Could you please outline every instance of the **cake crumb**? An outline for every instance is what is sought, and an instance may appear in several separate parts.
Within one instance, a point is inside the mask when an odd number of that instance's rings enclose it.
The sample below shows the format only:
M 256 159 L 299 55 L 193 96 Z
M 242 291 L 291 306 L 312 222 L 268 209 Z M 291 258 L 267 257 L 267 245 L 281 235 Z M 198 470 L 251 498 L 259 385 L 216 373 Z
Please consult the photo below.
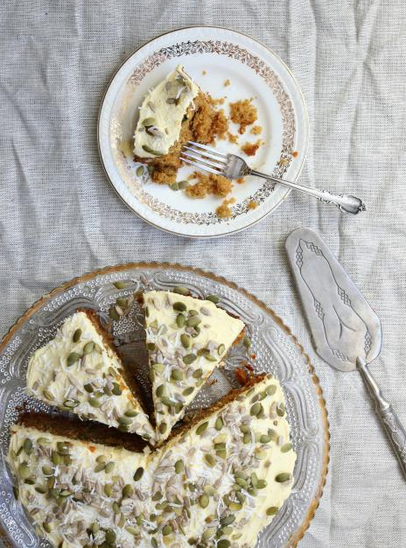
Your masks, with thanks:
M 296 151 L 294 151 L 293 153 L 292 151 L 292 155 L 294 158 L 298 157 L 298 154 L 300 154 Z
M 248 142 L 241 146 L 241 150 L 248 156 L 254 156 L 258 150 L 262 143 L 262 142 L 263 141 L 259 140 L 254 143 Z
M 234 144 L 238 142 L 238 136 L 233 134 L 229 132 L 228 133 L 228 140 L 229 142 Z
M 242 184 L 245 183 L 245 179 L 242 177 L 238 178 L 237 177 L 236 181 L 238 184 Z
M 257 208 L 259 203 L 254 200 L 253 200 L 248 203 L 248 209 L 253 210 Z
M 219 218 L 229 218 L 232 216 L 232 212 L 229 206 L 231 204 L 235 203 L 235 198 L 232 198 L 228 200 L 224 200 L 222 204 L 216 209 L 216 214 L 217 214 Z
M 251 132 L 252 134 L 257 135 L 261 134 L 263 129 L 261 126 L 257 125 L 252 127 Z
M 228 179 L 220 175 L 211 174 L 207 175 L 204 175 L 196 171 L 193 178 L 199 181 L 193 185 L 188 187 L 185 191 L 189 197 L 199 199 L 203 198 L 210 194 L 220 197 L 224 197 L 228 195 L 232 188 L 232 182 Z
M 230 117 L 233 122 L 239 125 L 239 134 L 243 134 L 247 126 L 253 124 L 258 118 L 257 111 L 256 107 L 252 104 L 251 100 L 246 99 L 239 101 L 230 104 Z
M 226 81 L 225 79 L 224 86 L 226 87 L 230 86 L 231 82 L 228 78 Z

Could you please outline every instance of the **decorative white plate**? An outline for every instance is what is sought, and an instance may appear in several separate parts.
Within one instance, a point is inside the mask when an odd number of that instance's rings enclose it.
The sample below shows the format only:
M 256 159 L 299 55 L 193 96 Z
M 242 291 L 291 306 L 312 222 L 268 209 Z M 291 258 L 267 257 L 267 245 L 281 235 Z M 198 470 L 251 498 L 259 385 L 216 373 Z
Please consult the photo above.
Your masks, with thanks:
M 227 97 L 223 107 L 228 114 L 228 102 L 251 98 L 258 110 L 258 124 L 264 128 L 260 136 L 250 134 L 249 128 L 239 140 L 239 144 L 232 144 L 227 141 L 218 141 L 217 148 L 224 152 L 232 152 L 244 156 L 239 147 L 247 141 L 255 142 L 259 137 L 266 141 L 253 158 L 246 158 L 253 168 L 294 181 L 299 177 L 305 158 L 308 142 L 308 120 L 306 107 L 299 86 L 289 69 L 274 52 L 248 36 L 227 29 L 211 27 L 192 27 L 164 34 L 141 47 L 123 64 L 113 78 L 105 94 L 99 114 L 98 133 L 99 150 L 104 168 L 113 187 L 126 204 L 143 219 L 156 227 L 174 234 L 192 237 L 215 237 L 240 231 L 256 223 L 276 208 L 289 195 L 289 189 L 258 178 L 248 177 L 243 185 L 236 184 L 232 193 L 237 202 L 232 207 L 232 218 L 220 219 L 214 212 L 223 200 L 212 196 L 199 201 L 189 198 L 182 192 L 175 192 L 166 185 L 160 185 L 150 182 L 147 172 L 137 177 L 137 169 L 141 166 L 132 160 L 132 138 L 137 119 L 138 108 L 149 88 L 153 87 L 179 64 L 183 64 L 186 70 L 202 89 L 216 98 Z M 178 180 L 185 179 L 193 169 L 185 166 L 180 172 Z M 253 200 L 259 205 L 255 210 L 248 207 Z M 230 87 L 223 86 L 226 79 L 231 81 Z
M 66 283 L 41 299 L 12 327 L 0 345 L 0 546 L 10 548 L 50 548 L 49 544 L 36 536 L 33 525 L 13 493 L 13 482 L 5 460 L 8 451 L 10 426 L 15 422 L 23 407 L 29 410 L 44 410 L 45 405 L 25 395 L 25 379 L 28 361 L 33 352 L 54 337 L 57 328 L 67 316 L 84 307 L 94 309 L 103 321 L 107 320 L 109 307 L 118 299 L 139 290 L 170 289 L 177 285 L 188 286 L 195 296 L 202 297 L 208 294 L 217 294 L 220 298 L 220 306 L 243 319 L 252 341 L 252 365 L 257 372 L 270 372 L 280 380 L 285 394 L 287 415 L 291 428 L 292 442 L 298 456 L 294 472 L 295 480 L 292 493 L 270 526 L 260 533 L 257 548 L 284 548 L 296 546 L 309 525 L 319 503 L 326 477 L 329 451 L 329 434 L 326 408 L 319 382 L 309 361 L 300 344 L 274 312 L 250 294 L 224 279 L 202 271 L 178 265 L 143 263 L 118 266 L 91 273 Z M 123 359 L 136 356 L 146 365 L 146 361 L 140 359 L 142 348 L 145 355 L 143 316 L 136 300 L 129 314 L 113 324 L 113 333 L 118 350 Z M 228 392 L 235 382 L 235 369 L 241 367 L 247 359 L 247 351 L 240 345 L 233 348 L 224 369 L 215 373 L 216 383 L 203 389 L 193 403 L 193 408 L 206 407 Z M 148 366 L 138 368 L 140 376 L 139 381 L 144 387 L 148 376 Z M 119 291 L 113 284 L 118 281 L 127 281 L 127 288 Z

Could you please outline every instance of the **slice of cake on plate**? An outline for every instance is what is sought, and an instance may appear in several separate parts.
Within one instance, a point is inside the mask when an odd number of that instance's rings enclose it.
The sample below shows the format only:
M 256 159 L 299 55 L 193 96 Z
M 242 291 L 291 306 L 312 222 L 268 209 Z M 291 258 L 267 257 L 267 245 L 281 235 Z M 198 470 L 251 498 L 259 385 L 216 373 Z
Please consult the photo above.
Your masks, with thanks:
M 139 115 L 134 135 L 134 160 L 148 164 L 153 182 L 171 184 L 176 181 L 177 172 L 181 165 L 179 157 L 182 146 L 191 140 L 208 144 L 214 142 L 215 137 L 224 138 L 228 129 L 228 122 L 223 110 L 214 109 L 216 103 L 210 96 L 202 92 L 198 86 L 185 71 L 183 65 L 178 65 L 176 69 L 169 73 L 166 78 L 162 81 L 146 95 L 139 110 Z
M 72 316 L 66 319 L 53 340 L 37 350 L 29 360 L 27 375 L 27 393 L 50 404 L 79 415 L 83 419 L 91 419 L 119 429 L 124 432 L 136 433 L 154 444 L 154 430 L 142 406 L 135 383 L 127 376 L 122 363 L 113 348 L 108 336 L 102 329 L 94 313 L 90 311 L 79 311 Z
M 16 481 L 18 498 L 34 521 L 38 535 L 46 537 L 56 548 L 111 547 L 124 548 L 189 548 L 193 546 L 205 548 L 253 548 L 261 529 L 270 523 L 292 491 L 296 455 L 289 440 L 290 429 L 286 417 L 284 398 L 280 385 L 272 376 L 260 375 L 242 389 L 233 391 L 211 408 L 203 411 L 160 449 L 151 453 L 135 445 L 135 437 L 98 425 L 88 428 L 86 424 L 64 418 L 31 414 L 12 427 L 8 461 Z
M 231 346 L 243 330 L 245 324 L 239 319 L 233 317 L 210 301 L 197 299 L 190 296 L 164 291 L 152 291 L 143 294 L 146 328 L 146 339 L 149 356 L 153 398 L 157 431 L 156 435 L 160 443 L 167 438 L 176 422 L 183 417 L 186 407 L 195 397 L 215 368 L 221 364 Z

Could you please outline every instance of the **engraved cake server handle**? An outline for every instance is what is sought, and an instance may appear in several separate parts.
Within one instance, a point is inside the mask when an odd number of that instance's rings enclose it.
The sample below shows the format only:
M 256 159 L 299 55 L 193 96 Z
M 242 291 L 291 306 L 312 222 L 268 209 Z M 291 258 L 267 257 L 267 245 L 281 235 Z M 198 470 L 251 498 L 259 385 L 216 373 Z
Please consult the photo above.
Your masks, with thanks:
M 391 442 L 397 457 L 403 473 L 406 479 L 406 432 L 391 404 L 385 399 L 378 384 L 372 375 L 365 360 L 361 358 L 357 358 L 357 367 L 366 386 L 375 404 L 375 410 L 381 421 Z
M 326 190 L 322 190 L 302 185 L 273 176 L 265 174 L 250 168 L 242 157 L 232 154 L 223 154 L 212 148 L 195 142 L 189 141 L 182 151 L 181 160 L 198 168 L 217 175 L 221 175 L 231 180 L 247 176 L 255 176 L 275 182 L 296 190 L 300 192 L 311 196 L 327 204 L 332 204 L 342 211 L 354 215 L 366 210 L 366 206 L 362 200 L 352 195 L 342 194 L 334 194 Z

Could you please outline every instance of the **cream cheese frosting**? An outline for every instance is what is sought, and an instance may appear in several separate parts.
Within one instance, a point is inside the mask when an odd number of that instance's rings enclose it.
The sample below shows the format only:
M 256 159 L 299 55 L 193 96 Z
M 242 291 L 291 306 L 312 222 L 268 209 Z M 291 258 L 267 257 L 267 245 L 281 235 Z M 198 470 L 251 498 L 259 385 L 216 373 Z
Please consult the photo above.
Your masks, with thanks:
M 284 398 L 279 382 L 271 376 L 267 376 L 253 386 L 241 392 L 174 437 L 163 447 L 150 454 L 132 452 L 122 449 L 64 438 L 20 425 L 12 427 L 8 461 L 18 482 L 19 499 L 33 518 L 39 534 L 46 537 L 58 548 L 76 548 L 106 546 L 116 548 L 147 547 L 186 548 L 192 546 L 207 548 L 252 548 L 261 529 L 269 524 L 291 492 L 296 455 L 289 440 L 290 429 L 286 417 Z
M 149 355 L 155 416 L 157 431 L 156 436 L 160 442 L 166 439 L 175 423 L 183 417 L 186 407 L 195 397 L 215 368 L 219 366 L 229 349 L 244 327 L 243 321 L 233 317 L 210 301 L 197 299 L 190 296 L 164 291 L 152 291 L 143 294 L 146 320 L 146 338 Z
M 169 75 L 146 95 L 139 110 L 139 116 L 134 135 L 134 154 L 139 157 L 151 158 L 167 154 L 172 146 L 178 140 L 181 129 L 182 122 L 188 110 L 193 104 L 193 100 L 199 92 L 199 88 L 185 72 L 183 65 L 179 65 Z
M 80 311 L 67 318 L 57 333 L 55 338 L 36 351 L 29 361 L 26 379 L 27 385 L 27 393 L 50 404 L 75 413 L 81 418 L 94 420 L 127 432 L 135 432 L 153 444 L 155 439 L 154 430 L 140 403 L 128 386 L 122 375 L 122 364 L 115 352 L 104 342 L 102 336 L 88 315 Z

